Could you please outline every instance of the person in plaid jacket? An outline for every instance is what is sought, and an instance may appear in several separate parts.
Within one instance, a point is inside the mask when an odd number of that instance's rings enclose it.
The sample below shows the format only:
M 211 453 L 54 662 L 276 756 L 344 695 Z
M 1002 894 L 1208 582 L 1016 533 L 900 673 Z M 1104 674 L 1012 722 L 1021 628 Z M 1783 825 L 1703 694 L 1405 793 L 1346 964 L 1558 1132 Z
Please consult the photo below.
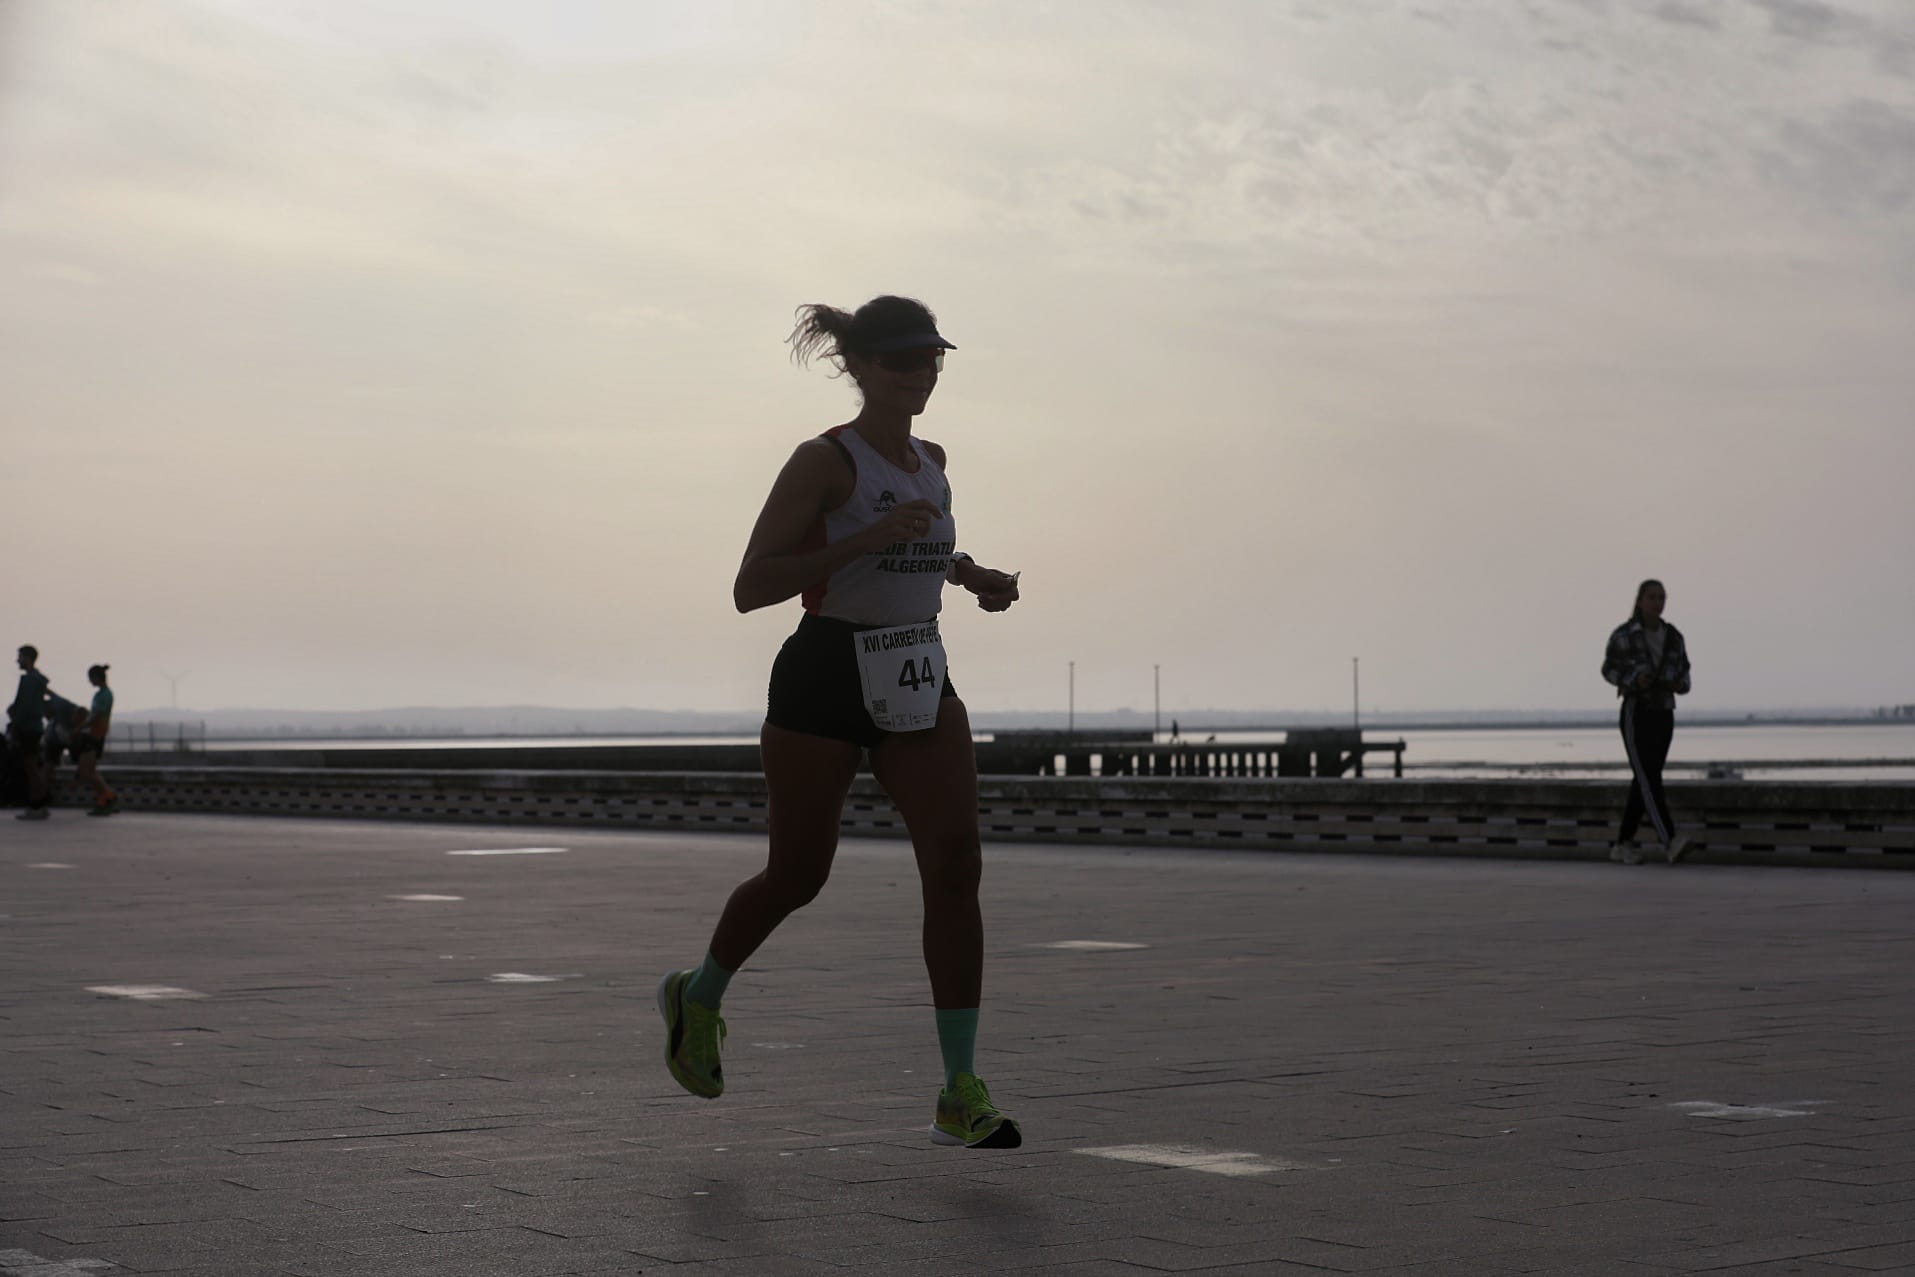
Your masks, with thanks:
M 1661 775 L 1673 737 L 1675 697 L 1691 691 L 1691 666 L 1681 631 L 1661 618 L 1668 598 L 1662 582 L 1652 579 L 1640 583 L 1631 619 L 1613 630 L 1608 641 L 1601 673 L 1621 699 L 1620 728 L 1633 776 L 1618 838 L 1611 848 L 1611 859 L 1628 865 L 1641 862 L 1632 842 L 1645 814 L 1663 845 L 1669 864 L 1678 863 L 1690 847 L 1688 838 L 1678 833 L 1669 813 Z

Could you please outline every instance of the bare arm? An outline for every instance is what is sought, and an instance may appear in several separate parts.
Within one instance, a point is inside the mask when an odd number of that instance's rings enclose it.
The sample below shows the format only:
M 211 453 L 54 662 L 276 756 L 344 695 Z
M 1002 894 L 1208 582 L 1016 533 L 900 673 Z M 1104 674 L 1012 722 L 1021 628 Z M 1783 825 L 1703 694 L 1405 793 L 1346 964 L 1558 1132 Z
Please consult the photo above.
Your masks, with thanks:
M 833 443 L 818 438 L 799 445 L 778 476 L 753 529 L 734 583 L 734 604 L 743 613 L 788 600 L 860 556 L 897 541 L 918 535 L 915 525 L 943 518 L 934 503 L 918 500 L 900 504 L 859 533 L 818 549 L 803 550 L 803 542 L 820 517 L 848 498 L 853 480 Z

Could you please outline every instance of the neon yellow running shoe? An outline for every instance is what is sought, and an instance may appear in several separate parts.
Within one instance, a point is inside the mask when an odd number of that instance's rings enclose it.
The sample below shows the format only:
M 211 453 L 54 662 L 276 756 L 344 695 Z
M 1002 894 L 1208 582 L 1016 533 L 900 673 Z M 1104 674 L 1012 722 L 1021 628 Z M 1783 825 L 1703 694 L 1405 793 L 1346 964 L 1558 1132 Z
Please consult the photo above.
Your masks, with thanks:
M 724 1020 L 717 1012 L 685 997 L 684 991 L 692 973 L 684 970 L 667 973 L 657 986 L 657 1003 L 667 1028 L 665 1052 L 666 1062 L 673 1078 L 690 1093 L 705 1098 L 717 1098 L 724 1090 L 720 1051 L 727 1032 Z
M 960 1145 L 970 1148 L 1012 1149 L 1021 1146 L 1021 1134 L 1017 1123 L 1000 1112 L 993 1102 L 983 1081 L 971 1073 L 963 1072 L 958 1074 L 952 1087 L 940 1092 L 937 1104 L 936 1119 L 930 1130 L 931 1139 L 936 1144 L 949 1146 Z

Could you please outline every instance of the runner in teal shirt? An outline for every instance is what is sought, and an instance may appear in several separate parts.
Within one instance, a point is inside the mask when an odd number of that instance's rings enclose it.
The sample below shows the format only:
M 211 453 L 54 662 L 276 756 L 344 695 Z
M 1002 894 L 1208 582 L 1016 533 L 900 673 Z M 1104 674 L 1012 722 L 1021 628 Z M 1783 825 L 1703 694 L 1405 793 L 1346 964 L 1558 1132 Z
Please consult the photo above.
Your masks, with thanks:
M 88 669 L 88 679 L 96 688 L 90 709 L 71 747 L 79 780 L 94 789 L 95 803 L 88 815 L 108 817 L 119 810 L 119 798 L 98 771 L 98 762 L 104 751 L 104 742 L 109 730 L 114 697 L 107 683 L 107 664 L 95 664 Z

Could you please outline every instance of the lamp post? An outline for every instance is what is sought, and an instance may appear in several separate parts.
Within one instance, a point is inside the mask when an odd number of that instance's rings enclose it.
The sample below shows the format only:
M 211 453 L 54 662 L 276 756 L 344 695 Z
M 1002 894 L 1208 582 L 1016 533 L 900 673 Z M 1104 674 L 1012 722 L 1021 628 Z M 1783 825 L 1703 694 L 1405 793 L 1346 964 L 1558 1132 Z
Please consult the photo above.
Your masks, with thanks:
M 1074 738 L 1074 660 L 1068 663 L 1068 687 L 1067 736 Z
M 1153 664 L 1153 745 L 1160 730 L 1160 668 L 1159 664 Z
M 1360 733 L 1359 658 L 1353 656 L 1353 727 Z

